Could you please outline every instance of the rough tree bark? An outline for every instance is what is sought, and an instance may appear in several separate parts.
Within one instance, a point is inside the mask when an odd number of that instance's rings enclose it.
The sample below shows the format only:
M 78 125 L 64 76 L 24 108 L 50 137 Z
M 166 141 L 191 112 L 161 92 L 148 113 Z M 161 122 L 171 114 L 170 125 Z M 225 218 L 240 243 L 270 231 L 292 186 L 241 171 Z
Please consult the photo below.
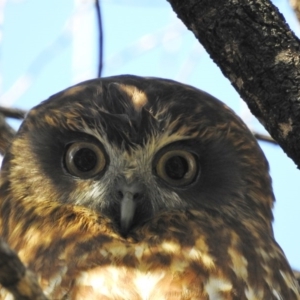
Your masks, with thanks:
M 195 35 L 241 96 L 247 103 L 251 111 L 255 115 L 284 150 L 300 169 L 300 73 L 299 56 L 300 44 L 298 39 L 290 29 L 276 7 L 268 0 L 184 0 L 168 0 L 179 17 L 184 23 Z

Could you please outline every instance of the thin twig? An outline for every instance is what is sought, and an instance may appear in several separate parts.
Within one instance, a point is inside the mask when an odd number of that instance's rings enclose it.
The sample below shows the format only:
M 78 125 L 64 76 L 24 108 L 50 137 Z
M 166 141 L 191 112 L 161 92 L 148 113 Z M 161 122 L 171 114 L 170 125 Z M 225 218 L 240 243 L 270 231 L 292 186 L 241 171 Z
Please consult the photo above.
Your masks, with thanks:
M 7 148 L 11 142 L 16 133 L 14 129 L 8 125 L 6 121 L 5 122 L 5 118 L 1 113 L 0 116 L 0 154 L 3 155 L 4 155 Z
M 24 119 L 26 114 L 26 111 L 24 110 L 13 108 L 11 108 L 0 106 L 0 113 L 4 115 L 6 117 L 18 119 Z
M 16 133 L 14 129 L 6 122 L 5 118 L 24 119 L 26 114 L 26 111 L 20 109 L 10 108 L 0 106 L 0 155 L 4 155 L 7 148 L 11 142 Z
M 95 0 L 97 19 L 98 23 L 99 37 L 99 60 L 98 73 L 98 77 L 100 78 L 102 74 L 103 66 L 103 29 L 101 13 L 100 0 Z
M 274 144 L 274 145 L 278 145 L 278 144 L 271 136 L 265 135 L 255 132 L 253 132 L 254 137 L 258 140 Z
M 0 105 L 0 154 L 2 155 L 4 154 L 7 147 L 10 143 L 15 134 L 15 133 L 14 129 L 9 126 L 4 117 L 14 118 L 19 119 L 24 119 L 26 114 L 26 111 L 20 109 L 1 107 Z M 274 145 L 278 145 L 276 141 L 271 137 L 267 135 L 262 134 L 255 132 L 253 132 L 253 134 L 257 140 L 266 142 L 270 143 Z

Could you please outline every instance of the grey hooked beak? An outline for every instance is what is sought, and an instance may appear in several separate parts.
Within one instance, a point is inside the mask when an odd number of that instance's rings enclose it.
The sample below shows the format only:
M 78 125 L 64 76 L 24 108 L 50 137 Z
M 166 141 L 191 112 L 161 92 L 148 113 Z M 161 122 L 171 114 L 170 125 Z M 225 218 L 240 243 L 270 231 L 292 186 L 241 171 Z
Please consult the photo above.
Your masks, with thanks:
M 119 199 L 120 203 L 120 218 L 121 232 L 125 234 L 128 232 L 133 222 L 134 217 L 136 212 L 137 202 L 143 198 L 144 193 L 144 189 L 143 185 L 137 182 L 133 182 L 129 184 L 123 179 L 118 182 L 117 189 Z
M 121 211 L 120 220 L 121 228 L 122 232 L 127 232 L 130 227 L 132 223 L 133 218 L 135 213 L 136 204 L 134 201 L 134 194 L 133 194 L 130 192 L 126 192 L 122 199 L 121 200 Z

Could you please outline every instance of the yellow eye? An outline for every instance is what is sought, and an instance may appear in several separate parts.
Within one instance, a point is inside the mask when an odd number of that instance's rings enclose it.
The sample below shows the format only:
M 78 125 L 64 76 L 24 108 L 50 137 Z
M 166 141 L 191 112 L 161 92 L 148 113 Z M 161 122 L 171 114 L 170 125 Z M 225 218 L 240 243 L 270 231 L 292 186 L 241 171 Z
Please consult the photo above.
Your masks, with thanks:
M 197 174 L 198 166 L 194 155 L 186 150 L 172 150 L 163 154 L 159 159 L 157 163 L 156 168 L 157 175 L 168 183 L 175 186 L 184 186 L 188 185 L 194 181 Z
M 65 157 L 65 164 L 67 169 L 69 173 L 75 176 L 83 178 L 90 178 L 96 175 L 100 172 L 105 168 L 106 162 L 105 156 L 101 148 L 96 145 L 92 143 L 86 142 L 76 142 L 71 145 L 67 150 Z

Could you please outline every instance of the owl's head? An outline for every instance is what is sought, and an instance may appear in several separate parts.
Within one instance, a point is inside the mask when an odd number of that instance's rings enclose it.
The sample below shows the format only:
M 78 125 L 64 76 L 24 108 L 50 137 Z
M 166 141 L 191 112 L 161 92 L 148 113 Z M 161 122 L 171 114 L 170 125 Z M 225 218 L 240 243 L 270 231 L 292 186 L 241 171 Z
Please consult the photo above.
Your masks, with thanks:
M 92 80 L 82 83 L 56 94 L 31 110 L 22 125 L 4 159 L 1 177 L 1 192 L 8 197 L 22 201 L 54 201 L 84 206 L 103 213 L 112 219 L 121 232 L 125 233 L 132 228 L 144 223 L 160 212 L 173 209 L 185 209 L 206 210 L 212 214 L 217 213 L 236 220 L 254 220 L 269 228 L 272 218 L 272 207 L 274 199 L 268 169 L 268 164 L 255 139 L 242 121 L 224 104 L 202 91 L 173 81 L 155 78 L 145 78 L 127 75 Z

